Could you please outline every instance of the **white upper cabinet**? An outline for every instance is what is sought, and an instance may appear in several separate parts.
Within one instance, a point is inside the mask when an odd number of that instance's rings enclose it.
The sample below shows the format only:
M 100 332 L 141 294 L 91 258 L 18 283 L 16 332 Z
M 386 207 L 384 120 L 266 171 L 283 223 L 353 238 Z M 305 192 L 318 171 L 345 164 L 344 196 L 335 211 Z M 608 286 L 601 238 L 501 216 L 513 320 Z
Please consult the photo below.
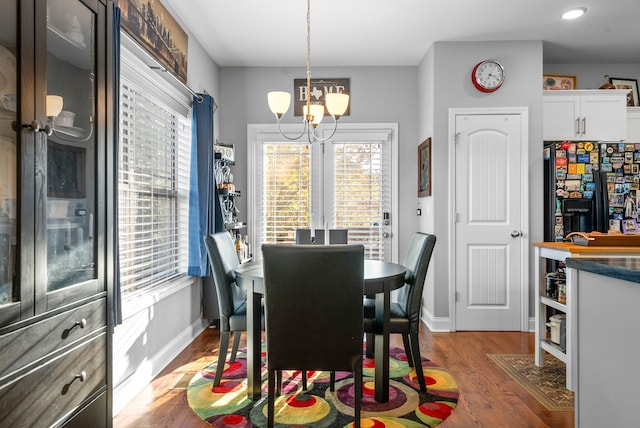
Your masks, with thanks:
M 627 109 L 626 90 L 560 90 L 558 91 L 545 91 L 543 98 L 543 137 L 545 141 L 564 140 L 609 140 L 614 141 L 627 139 Z
M 629 107 L 627 110 L 627 141 L 634 143 L 640 143 L 640 107 Z

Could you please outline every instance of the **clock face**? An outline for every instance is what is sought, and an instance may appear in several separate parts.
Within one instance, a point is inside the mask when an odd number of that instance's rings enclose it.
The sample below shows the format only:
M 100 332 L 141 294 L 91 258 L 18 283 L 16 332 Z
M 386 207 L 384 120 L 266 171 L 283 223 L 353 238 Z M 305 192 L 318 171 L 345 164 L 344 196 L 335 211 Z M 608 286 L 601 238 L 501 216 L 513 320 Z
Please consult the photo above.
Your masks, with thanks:
M 494 92 L 502 86 L 505 78 L 504 68 L 497 61 L 490 60 L 479 62 L 474 68 L 471 75 L 471 79 L 475 87 L 482 92 Z

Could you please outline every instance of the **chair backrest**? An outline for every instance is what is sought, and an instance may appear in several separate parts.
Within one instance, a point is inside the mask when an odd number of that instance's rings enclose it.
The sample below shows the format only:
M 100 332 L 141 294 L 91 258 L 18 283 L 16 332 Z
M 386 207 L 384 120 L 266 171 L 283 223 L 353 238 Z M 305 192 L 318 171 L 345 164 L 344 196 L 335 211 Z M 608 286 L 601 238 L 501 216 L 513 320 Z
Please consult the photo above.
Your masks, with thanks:
M 403 264 L 407 270 L 405 277 L 405 284 L 399 291 L 397 295 L 398 302 L 403 308 L 409 317 L 412 328 L 418 328 L 422 301 L 422 295 L 426 274 L 436 241 L 436 236 L 419 232 L 416 232 L 411 239 Z
M 348 229 L 330 229 L 329 234 L 330 240 L 329 244 L 348 244 Z M 308 245 L 312 244 L 311 239 L 311 233 L 310 229 L 298 228 L 296 231 L 296 244 Z M 315 245 L 324 245 L 325 243 L 324 237 L 325 233 L 324 229 L 315 229 Z
M 264 275 L 266 319 L 266 332 L 268 347 L 267 365 L 269 369 L 278 370 L 282 369 L 337 370 L 353 371 L 362 359 L 364 250 L 363 245 L 293 245 L 262 244 Z
M 236 279 L 235 274 L 235 270 L 239 263 L 233 240 L 228 232 L 220 232 L 215 234 L 205 235 L 204 240 L 212 270 L 213 279 L 217 295 L 220 319 L 220 329 L 229 331 L 229 317 L 233 314 L 235 309 L 242 305 L 246 300 L 246 292 L 238 287 L 235 283 Z

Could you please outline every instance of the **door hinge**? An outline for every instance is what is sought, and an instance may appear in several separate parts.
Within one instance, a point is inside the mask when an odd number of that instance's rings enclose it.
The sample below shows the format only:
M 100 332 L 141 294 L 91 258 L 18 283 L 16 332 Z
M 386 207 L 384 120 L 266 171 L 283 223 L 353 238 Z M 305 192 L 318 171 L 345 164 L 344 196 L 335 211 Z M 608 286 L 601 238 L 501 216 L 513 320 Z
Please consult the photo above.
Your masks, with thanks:
M 457 213 L 455 215 L 455 223 L 461 222 L 460 221 L 460 215 L 461 214 Z
M 455 293 L 455 302 L 458 302 L 459 300 L 459 293 L 457 290 Z
M 461 134 L 462 133 L 455 133 L 453 142 L 454 144 L 458 144 L 459 142 L 459 138 Z

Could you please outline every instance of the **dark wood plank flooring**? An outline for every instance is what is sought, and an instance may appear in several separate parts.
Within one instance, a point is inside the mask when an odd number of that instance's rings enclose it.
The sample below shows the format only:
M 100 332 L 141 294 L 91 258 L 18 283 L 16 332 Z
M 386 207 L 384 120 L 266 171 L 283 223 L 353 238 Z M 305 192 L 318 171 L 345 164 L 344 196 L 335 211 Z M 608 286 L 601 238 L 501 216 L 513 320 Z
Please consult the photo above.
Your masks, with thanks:
M 534 333 L 504 332 L 473 332 L 433 333 L 425 328 L 420 332 L 421 353 L 451 373 L 457 381 L 461 396 L 457 409 L 440 427 L 446 428 L 493 427 L 563 428 L 574 427 L 574 412 L 550 412 L 525 390 L 486 357 L 486 353 L 534 353 Z M 186 399 L 186 390 L 173 388 L 185 375 L 196 371 L 213 361 L 218 351 L 219 331 L 209 327 L 187 348 L 150 384 L 114 418 L 114 426 L 118 428 L 174 427 L 210 427 L 191 411 Z M 400 338 L 394 334 L 392 341 L 393 346 L 403 346 Z

